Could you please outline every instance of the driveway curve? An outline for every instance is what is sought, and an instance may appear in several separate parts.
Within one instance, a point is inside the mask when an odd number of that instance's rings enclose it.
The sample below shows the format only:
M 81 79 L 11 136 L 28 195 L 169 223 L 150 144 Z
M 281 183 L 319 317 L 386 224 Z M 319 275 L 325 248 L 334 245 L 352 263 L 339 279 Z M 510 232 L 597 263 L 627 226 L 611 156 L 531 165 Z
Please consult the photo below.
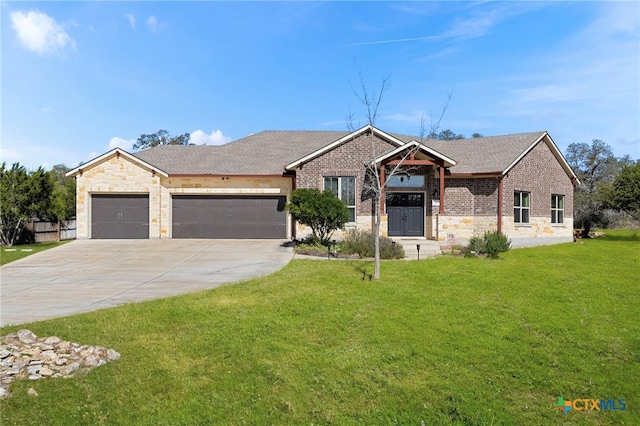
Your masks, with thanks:
M 268 240 L 203 240 L 168 239 L 164 240 L 77 240 L 61 246 L 35 254 L 0 267 L 0 326 L 16 324 L 64 316 L 129 303 L 177 295 L 219 286 L 269 274 L 285 266 L 293 258 L 293 250 L 282 241 Z

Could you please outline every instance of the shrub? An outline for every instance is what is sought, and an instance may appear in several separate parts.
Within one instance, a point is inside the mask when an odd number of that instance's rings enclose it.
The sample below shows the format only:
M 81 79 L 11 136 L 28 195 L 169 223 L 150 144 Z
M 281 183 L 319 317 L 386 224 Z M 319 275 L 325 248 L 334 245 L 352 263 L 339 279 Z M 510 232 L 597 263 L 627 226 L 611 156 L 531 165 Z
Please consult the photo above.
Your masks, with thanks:
M 356 253 L 363 257 L 371 258 L 375 256 L 375 238 L 372 232 L 355 230 L 349 232 L 348 236 L 343 241 L 341 245 L 341 249 L 343 253 L 355 254 Z M 402 245 L 398 243 L 394 244 L 390 238 L 380 236 L 379 240 L 380 248 L 380 259 L 402 259 L 406 256 Z
M 505 234 L 497 231 L 487 231 L 482 237 L 478 236 L 475 236 L 471 238 L 468 245 L 468 249 L 472 252 L 478 254 L 484 254 L 493 259 L 498 258 L 499 253 L 508 251 L 511 247 L 511 243 Z
M 291 200 L 285 207 L 289 212 L 294 220 L 300 223 L 311 227 L 313 234 L 313 238 L 323 244 L 327 244 L 335 230 L 342 228 L 349 219 L 349 211 L 344 201 L 338 199 L 333 192 L 328 190 L 324 192 L 314 188 L 303 188 L 292 191 Z

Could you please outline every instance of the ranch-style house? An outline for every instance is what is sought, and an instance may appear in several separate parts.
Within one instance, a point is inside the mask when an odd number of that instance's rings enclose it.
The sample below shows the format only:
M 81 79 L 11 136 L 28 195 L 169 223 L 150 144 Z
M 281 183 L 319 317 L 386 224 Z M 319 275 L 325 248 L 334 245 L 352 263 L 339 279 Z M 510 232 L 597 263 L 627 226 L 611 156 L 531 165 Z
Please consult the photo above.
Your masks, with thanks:
M 133 238 L 289 239 L 305 237 L 309 230 L 291 220 L 284 207 L 294 188 L 316 188 L 333 191 L 350 209 L 350 220 L 345 229 L 370 229 L 376 210 L 380 209 L 382 216 L 381 233 L 390 237 L 423 238 L 444 242 L 464 244 L 473 236 L 489 230 L 500 230 L 510 238 L 514 247 L 569 242 L 573 237 L 573 191 L 579 182 L 547 131 L 457 140 L 421 140 L 415 137 L 385 132 L 375 127 L 366 126 L 352 132 L 326 131 L 263 131 L 221 146 L 191 145 L 165 145 L 130 153 L 118 147 L 70 171 L 68 175 L 77 178 L 77 237 L 82 239 Z M 388 181 L 378 204 L 366 194 L 367 171 L 376 167 L 381 180 Z M 397 172 L 389 177 L 389 172 L 399 165 Z

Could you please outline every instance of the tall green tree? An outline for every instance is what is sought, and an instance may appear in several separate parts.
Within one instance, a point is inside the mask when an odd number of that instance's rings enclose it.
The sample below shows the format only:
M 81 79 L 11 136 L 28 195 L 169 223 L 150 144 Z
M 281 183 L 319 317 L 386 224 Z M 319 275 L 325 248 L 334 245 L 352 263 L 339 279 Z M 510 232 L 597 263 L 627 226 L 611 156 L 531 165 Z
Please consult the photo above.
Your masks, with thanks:
M 190 134 L 186 133 L 177 136 L 173 136 L 166 130 L 160 130 L 152 134 L 142 134 L 137 140 L 133 147 L 134 149 L 139 150 L 150 148 L 162 145 L 189 145 L 190 141 Z
M 291 192 L 291 201 L 286 206 L 293 219 L 300 223 L 310 227 L 312 231 L 314 239 L 324 244 L 328 243 L 334 231 L 344 227 L 350 217 L 348 208 L 345 202 L 337 198 L 331 190 L 321 191 L 315 188 L 300 188 Z
M 70 169 L 62 163 L 54 166 L 48 173 L 53 183 L 52 204 L 51 203 L 52 215 L 59 220 L 64 221 L 76 216 L 76 179 L 64 176 Z
M 3 245 L 13 245 L 24 227 L 25 220 L 28 220 L 27 213 L 27 209 L 29 193 L 29 176 L 26 168 L 18 163 L 14 163 L 11 168 L 7 168 L 6 164 L 4 161 L 0 166 L 0 240 Z
M 434 131 L 429 133 L 428 137 L 432 139 L 443 140 L 456 140 L 465 139 L 465 136 L 462 134 L 457 134 L 449 129 L 445 129 L 438 132 Z M 479 135 L 478 133 L 474 133 L 474 135 Z M 481 136 L 472 136 L 475 137 L 482 137 Z
M 610 186 L 613 182 L 616 175 L 629 161 L 628 157 L 622 158 L 616 158 L 610 146 L 601 140 L 595 138 L 591 144 L 583 143 L 574 143 L 568 146 L 566 154 L 566 159 L 581 183 L 574 192 L 574 224 L 582 229 L 583 236 L 587 237 L 592 228 L 601 224 L 604 218 L 603 214 L 607 207 L 607 200 Z
M 609 200 L 610 206 L 616 210 L 625 212 L 635 219 L 640 221 L 640 159 L 633 164 L 624 166 L 620 172 L 616 176 L 611 188 Z
M 14 163 L 11 168 L 7 168 L 6 163 L 2 163 L 0 167 L 0 242 L 5 245 L 13 245 L 19 242 L 33 242 L 25 228 L 26 223 L 33 219 L 56 220 L 52 207 L 53 190 L 54 186 L 50 176 L 42 167 L 31 173 L 23 166 L 18 163 Z

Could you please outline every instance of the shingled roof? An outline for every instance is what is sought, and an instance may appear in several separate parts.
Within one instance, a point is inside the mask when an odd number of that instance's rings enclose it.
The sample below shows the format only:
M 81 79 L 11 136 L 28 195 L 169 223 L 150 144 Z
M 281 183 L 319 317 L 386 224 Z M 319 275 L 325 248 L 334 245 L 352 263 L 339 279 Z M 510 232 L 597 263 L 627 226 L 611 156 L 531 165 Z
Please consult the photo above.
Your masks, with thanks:
M 349 133 L 345 131 L 263 131 L 224 145 L 217 146 L 191 145 L 187 146 L 167 145 L 148 149 L 132 154 L 138 158 L 154 165 L 172 175 L 224 174 L 247 175 L 280 175 L 285 171 L 283 166 L 294 161 L 333 142 Z
M 216 146 L 191 145 L 187 146 L 167 145 L 148 149 L 132 154 L 137 158 L 155 166 L 171 175 L 199 175 L 214 174 L 247 175 L 281 175 L 284 171 L 284 165 L 292 163 L 319 150 L 349 134 L 345 131 L 263 131 L 224 145 Z M 457 164 L 450 169 L 452 173 L 488 173 L 503 172 L 531 148 L 533 144 L 545 137 L 546 131 L 458 140 L 439 140 L 429 139 L 422 142 L 426 146 L 455 160 Z M 398 134 L 388 133 L 402 142 L 420 141 L 420 137 Z
M 489 173 L 506 171 L 525 151 L 542 138 L 547 132 L 540 132 L 526 133 L 510 135 L 454 140 L 428 140 L 424 144 L 456 160 L 457 164 L 449 170 L 453 173 Z

